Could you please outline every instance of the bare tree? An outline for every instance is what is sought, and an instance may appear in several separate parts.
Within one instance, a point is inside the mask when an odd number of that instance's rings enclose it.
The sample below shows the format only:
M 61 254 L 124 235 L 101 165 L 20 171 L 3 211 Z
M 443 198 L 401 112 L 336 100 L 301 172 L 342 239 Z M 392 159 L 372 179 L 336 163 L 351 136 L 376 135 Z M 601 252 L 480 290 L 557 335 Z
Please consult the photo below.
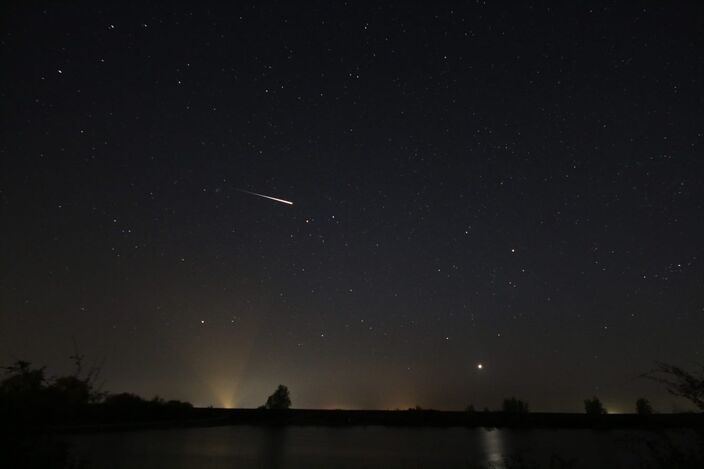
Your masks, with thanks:
M 672 395 L 684 398 L 688 400 L 701 410 L 704 411 L 704 365 L 698 375 L 689 372 L 677 366 L 661 362 L 657 362 L 656 368 L 642 375 L 643 377 L 665 385 L 667 391 Z
M 102 369 L 102 365 L 93 366 L 84 372 L 84 367 L 85 355 L 80 351 L 75 338 L 72 338 L 73 348 L 73 354 L 68 357 L 74 363 L 74 371 L 73 375 L 64 376 L 55 379 L 53 387 L 61 390 L 65 390 L 67 394 L 73 395 L 74 399 L 81 402 L 99 402 L 107 395 L 102 390 L 102 384 L 97 383 Z

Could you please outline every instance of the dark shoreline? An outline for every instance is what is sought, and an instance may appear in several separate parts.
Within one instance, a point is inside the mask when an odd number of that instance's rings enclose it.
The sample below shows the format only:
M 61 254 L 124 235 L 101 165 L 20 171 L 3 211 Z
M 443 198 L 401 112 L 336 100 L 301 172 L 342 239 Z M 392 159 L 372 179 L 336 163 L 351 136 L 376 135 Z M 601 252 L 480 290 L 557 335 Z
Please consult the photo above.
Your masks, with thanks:
M 101 422 L 85 421 L 48 427 L 52 433 L 91 433 L 156 429 L 205 427 L 239 425 L 290 426 L 328 426 L 333 427 L 366 426 L 500 428 L 530 429 L 534 428 L 551 429 L 637 429 L 654 431 L 670 428 L 688 428 L 704 430 L 704 414 L 691 413 L 642 415 L 626 414 L 591 415 L 571 413 L 544 413 L 510 414 L 499 412 L 481 412 L 471 413 L 456 411 L 413 410 L 403 411 L 371 410 L 317 410 L 299 409 L 281 410 L 194 408 L 189 418 L 142 421 L 137 420 Z

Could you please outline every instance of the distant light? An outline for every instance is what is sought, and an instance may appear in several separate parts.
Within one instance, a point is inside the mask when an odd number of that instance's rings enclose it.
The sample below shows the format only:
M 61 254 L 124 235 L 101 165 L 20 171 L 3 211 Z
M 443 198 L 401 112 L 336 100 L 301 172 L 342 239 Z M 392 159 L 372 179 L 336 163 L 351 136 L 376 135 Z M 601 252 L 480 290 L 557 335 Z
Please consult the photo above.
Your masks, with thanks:
M 477 369 L 481 370 L 483 369 L 483 365 L 484 364 L 480 363 L 478 364 L 477 365 Z

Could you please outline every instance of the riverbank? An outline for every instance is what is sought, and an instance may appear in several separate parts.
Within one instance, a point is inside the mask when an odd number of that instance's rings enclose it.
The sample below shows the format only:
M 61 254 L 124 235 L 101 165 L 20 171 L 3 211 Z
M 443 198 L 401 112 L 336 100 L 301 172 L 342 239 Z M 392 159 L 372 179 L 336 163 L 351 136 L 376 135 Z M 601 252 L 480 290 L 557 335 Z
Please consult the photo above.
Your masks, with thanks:
M 59 433 L 83 433 L 138 430 L 156 428 L 183 427 L 201 427 L 235 425 L 314 426 L 371 426 L 501 428 L 582 429 L 635 429 L 654 430 L 670 428 L 690 428 L 704 430 L 704 414 L 689 413 L 644 415 L 624 414 L 591 415 L 567 413 L 538 413 L 512 414 L 500 412 L 469 412 L 422 410 L 393 411 L 381 410 L 323 410 L 297 409 L 281 410 L 194 408 L 187 419 L 166 419 L 155 421 L 85 421 L 51 427 L 51 431 Z

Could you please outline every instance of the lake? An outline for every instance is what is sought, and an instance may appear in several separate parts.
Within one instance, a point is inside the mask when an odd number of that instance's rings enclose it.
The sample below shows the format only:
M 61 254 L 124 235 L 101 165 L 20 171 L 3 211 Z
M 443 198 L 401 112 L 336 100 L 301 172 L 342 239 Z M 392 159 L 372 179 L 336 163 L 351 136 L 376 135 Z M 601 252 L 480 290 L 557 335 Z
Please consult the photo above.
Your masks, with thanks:
M 331 468 L 476 468 L 489 467 L 500 469 L 525 466 L 510 466 L 511 458 L 519 456 L 523 461 L 550 468 L 550 458 L 577 459 L 574 466 L 555 466 L 551 467 L 606 468 L 642 467 L 651 452 L 645 448 L 645 441 L 663 441 L 664 435 L 693 449 L 694 435 L 691 431 L 670 431 L 659 434 L 641 431 L 546 430 L 542 429 L 525 430 L 468 428 L 417 428 L 373 426 L 365 427 L 309 427 L 222 426 L 203 428 L 183 428 L 114 433 L 71 435 L 62 437 L 69 443 L 72 457 L 90 467 L 111 468 L 168 468 L 172 469 L 245 468 Z

